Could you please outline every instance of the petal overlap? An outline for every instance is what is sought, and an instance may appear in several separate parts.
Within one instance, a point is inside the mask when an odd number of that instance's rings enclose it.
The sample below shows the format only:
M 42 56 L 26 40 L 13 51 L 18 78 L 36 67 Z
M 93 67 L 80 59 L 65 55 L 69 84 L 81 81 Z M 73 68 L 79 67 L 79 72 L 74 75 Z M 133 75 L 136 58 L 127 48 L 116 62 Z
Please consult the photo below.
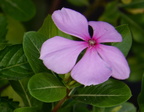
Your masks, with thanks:
M 42 59 L 44 64 L 45 64 L 45 66 L 51 70 L 56 72 L 57 73 L 62 74 L 67 73 L 72 69 L 76 62 L 77 58 L 82 50 L 86 48 L 87 47 L 85 43 L 83 42 L 78 41 L 74 41 L 60 37 L 56 36 L 56 37 L 50 39 L 46 41 L 43 45 L 41 49 L 41 54 L 40 59 Z
M 118 48 L 112 46 L 100 45 L 99 44 L 99 48 L 97 48 L 98 53 L 99 53 L 103 60 L 110 64 L 112 68 L 112 75 L 114 78 L 121 79 L 127 79 L 129 77 L 130 71 L 128 64 L 124 56 Z
M 122 37 L 121 36 L 113 26 L 108 23 L 100 21 L 96 22 L 94 21 L 90 21 L 89 24 L 93 29 L 93 38 L 95 38 L 96 39 L 98 43 L 109 42 L 121 42 L 122 41 Z
M 67 8 L 63 8 L 60 10 L 55 11 L 52 15 L 52 18 L 57 27 L 62 31 L 68 34 L 78 37 L 83 40 L 88 40 L 90 37 L 88 31 L 88 22 L 84 16 L 78 12 L 75 11 Z
M 111 77 L 112 70 L 111 72 L 111 67 L 105 62 L 100 58 L 96 50 L 94 49 L 87 49 L 86 53 L 84 55 L 80 61 L 76 64 L 72 70 L 71 74 L 72 78 L 80 83 L 86 85 L 84 86 L 92 85 L 96 85 L 104 82 L 109 79 L 110 75 Z

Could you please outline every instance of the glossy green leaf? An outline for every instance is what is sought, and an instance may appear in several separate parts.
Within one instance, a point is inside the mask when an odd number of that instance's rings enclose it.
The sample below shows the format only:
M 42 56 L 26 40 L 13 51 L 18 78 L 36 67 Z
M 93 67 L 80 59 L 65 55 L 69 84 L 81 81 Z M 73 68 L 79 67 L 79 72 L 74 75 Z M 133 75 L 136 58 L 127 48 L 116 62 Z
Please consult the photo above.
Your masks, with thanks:
M 21 45 L 13 45 L 15 46 L 10 46 L 5 48 L 5 49 L 0 51 L 0 77 L 3 78 L 11 79 L 15 80 L 23 78 L 29 76 L 33 73 L 30 67 L 24 54 L 23 49 Z
M 32 107 L 25 107 L 21 108 L 18 108 L 13 111 L 14 112 L 40 112 L 36 109 L 38 108 Z
M 46 67 L 44 66 L 43 62 L 39 59 L 40 55 L 40 49 L 44 41 L 47 40 L 47 37 L 39 33 L 35 32 L 27 32 L 26 34 L 25 32 L 23 44 L 24 52 L 26 56 L 31 67 L 35 73 L 44 72 L 44 71 L 48 71 Z
M 38 32 L 46 36 L 48 38 L 46 39 L 54 37 L 55 36 L 60 36 L 71 39 L 72 37 L 70 35 L 66 34 L 58 29 L 55 25 L 50 15 L 48 15 L 45 19 L 43 24 L 41 28 L 40 28 Z
M 5 49 L 6 43 L 6 38 L 5 38 L 7 31 L 7 21 L 5 16 L 1 14 L 0 15 L 0 49 L 1 51 L 4 47 Z
M 127 56 L 128 53 L 131 47 L 132 43 L 132 36 L 129 28 L 128 25 L 123 25 L 116 27 L 117 31 L 122 35 L 123 39 L 123 41 L 121 42 L 116 43 L 112 43 L 112 45 L 117 47 L 122 51 L 125 56 Z
M 93 107 L 93 112 L 136 112 L 136 107 L 132 104 L 128 102 L 112 107 L 105 108 Z
M 66 96 L 66 87 L 52 74 L 44 73 L 40 73 L 35 75 L 30 79 L 28 86 L 29 91 L 32 96 L 39 100 L 43 102 L 54 102 L 60 100 Z
M 144 110 L 144 76 L 143 74 L 142 81 L 141 91 L 138 97 L 138 101 L 139 107 L 140 112 L 143 112 Z
M 109 80 L 104 83 L 94 86 L 81 87 L 77 88 L 76 89 L 74 93 L 74 94 L 70 95 L 73 96 L 71 97 L 78 101 L 82 101 L 81 102 L 93 105 L 100 107 L 108 107 L 120 104 L 128 100 L 131 96 L 131 92 L 128 86 L 122 82 L 115 80 L 111 80 L 113 79 Z
M 35 7 L 32 1 L 30 0 L 0 0 L 0 5 L 4 12 L 14 18 L 21 21 L 26 21 L 30 19 L 35 15 L 36 11 Z

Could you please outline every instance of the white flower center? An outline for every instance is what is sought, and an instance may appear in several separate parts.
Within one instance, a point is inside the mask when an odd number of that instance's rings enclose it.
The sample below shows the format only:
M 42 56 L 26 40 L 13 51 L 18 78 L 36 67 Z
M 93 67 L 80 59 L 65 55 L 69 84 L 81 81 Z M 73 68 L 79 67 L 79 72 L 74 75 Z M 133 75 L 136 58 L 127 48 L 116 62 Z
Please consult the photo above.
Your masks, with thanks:
M 88 41 L 89 45 L 92 46 L 96 45 L 96 41 L 92 39 L 91 39 L 89 40 Z

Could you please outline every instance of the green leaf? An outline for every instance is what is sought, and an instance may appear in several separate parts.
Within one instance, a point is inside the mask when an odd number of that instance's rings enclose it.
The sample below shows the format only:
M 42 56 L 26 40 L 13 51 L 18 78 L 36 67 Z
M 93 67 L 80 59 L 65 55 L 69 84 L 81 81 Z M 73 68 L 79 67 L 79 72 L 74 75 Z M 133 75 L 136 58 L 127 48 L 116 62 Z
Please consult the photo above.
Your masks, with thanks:
M 128 4 L 122 5 L 120 6 L 123 8 L 129 8 L 133 9 L 144 8 L 144 1 L 142 0 L 136 0 L 138 1 L 134 1 Z
M 4 50 L 0 51 L 0 77 L 3 78 L 16 80 L 19 79 L 29 76 L 33 73 L 29 65 L 25 56 L 21 45 L 13 45 L 15 46 L 10 46 L 5 48 Z
M 144 16 L 143 14 L 134 14 L 136 15 L 126 14 L 124 13 L 119 11 L 119 12 L 121 16 L 121 24 L 128 24 L 131 29 L 133 35 L 133 39 L 138 42 L 140 43 L 144 43 L 144 38 L 143 40 L 144 31 L 143 33 L 144 27 L 144 18 L 143 20 Z
M 54 75 L 46 73 L 41 73 L 34 75 L 30 80 L 28 86 L 29 91 L 32 96 L 39 100 L 43 102 L 53 102 L 58 101 L 65 97 L 66 95 L 66 88 Z
M 23 101 L 25 107 L 26 106 L 32 107 L 33 106 L 41 108 L 42 104 L 42 103 L 37 100 L 30 95 L 28 90 L 27 86 L 29 79 L 30 78 L 26 78 L 16 81 L 10 81 L 10 83 L 13 88 L 18 95 L 19 93 L 19 97 L 20 95 Z
M 17 102 L 15 102 L 11 99 L 6 98 L 8 97 L 0 97 L 0 112 L 13 112 L 14 109 L 17 108 L 19 103 Z
M 25 21 L 29 20 L 35 15 L 36 11 L 35 7 L 32 1 L 30 0 L 0 0 L 0 5 L 4 12 L 9 15 L 16 19 L 21 21 Z
M 32 107 L 25 107 L 21 108 L 18 108 L 13 111 L 14 112 L 40 112 L 36 109 L 38 108 Z
M 138 54 L 137 53 L 133 53 L 136 54 L 128 58 L 128 62 L 131 70 L 130 78 L 129 76 L 128 81 L 134 82 L 138 82 L 141 81 L 143 72 L 143 68 L 144 58 L 144 57 L 143 57 L 139 58 L 141 57 L 137 56 L 140 55 L 142 53 L 143 56 L 144 56 L 143 53 L 143 47 L 141 47 L 142 45 L 139 46 L 139 47 L 135 45 L 134 46 L 137 51 L 138 49 Z M 142 60 L 141 58 L 142 58 L 143 58 Z M 139 51 L 140 50 L 142 51 Z M 140 66 L 137 66 L 138 65 Z
M 94 86 L 81 87 L 77 88 L 76 89 L 74 93 L 74 94 L 70 95 L 73 96 L 71 97 L 78 101 L 82 101 L 81 102 L 97 106 L 98 107 L 108 107 L 112 106 L 117 105 L 126 101 L 131 97 L 131 92 L 127 85 L 122 82 L 115 80 L 109 79 L 111 80 L 109 80 L 104 83 Z
M 6 38 L 5 37 L 7 33 L 7 21 L 5 16 L 1 14 L 0 15 L 0 50 L 4 49 L 6 46 Z
M 4 97 L 8 97 L 9 99 L 13 99 L 13 101 L 19 102 L 19 106 L 24 106 L 24 104 L 21 97 L 16 93 L 12 87 L 13 86 L 8 85 L 10 86 L 7 85 L 1 92 L 1 96 Z
M 23 43 L 24 52 L 26 56 L 31 67 L 35 73 L 44 72 L 44 71 L 48 71 L 48 69 L 44 66 L 43 62 L 39 59 L 40 55 L 40 49 L 43 43 L 43 42 L 47 40 L 47 37 L 39 33 L 35 32 L 27 32 L 26 34 L 25 32 Z
M 144 110 L 144 76 L 143 74 L 142 81 L 141 91 L 138 97 L 138 101 L 140 112 L 143 112 Z
M 58 29 L 55 25 L 50 15 L 48 15 L 44 21 L 44 22 L 42 26 L 39 30 L 38 32 L 46 36 L 48 38 L 46 39 L 54 37 L 55 36 L 61 36 L 67 38 L 72 39 L 72 37 L 70 35 L 66 34 Z
M 130 31 L 128 25 L 122 25 L 117 27 L 116 26 L 116 30 L 122 35 L 123 39 L 123 41 L 118 43 L 112 43 L 112 45 L 118 47 L 126 57 L 131 47 L 132 43 L 132 36 Z
M 58 111 L 59 112 L 91 112 L 89 111 L 92 109 L 88 108 L 88 105 L 83 103 L 77 102 L 73 100 L 70 99 L 66 101 L 63 105 Z
M 94 107 L 94 111 L 92 112 L 136 112 L 136 107 L 132 104 L 128 102 L 127 102 L 125 103 L 124 103 L 120 105 L 114 106 L 115 107 L 104 108 Z
M 18 21 L 12 18 L 8 17 L 7 19 L 8 23 L 8 27 L 7 25 L 8 31 L 6 37 L 6 38 L 8 42 L 8 43 L 13 44 L 21 44 L 23 39 L 23 37 L 25 30 L 24 26 Z

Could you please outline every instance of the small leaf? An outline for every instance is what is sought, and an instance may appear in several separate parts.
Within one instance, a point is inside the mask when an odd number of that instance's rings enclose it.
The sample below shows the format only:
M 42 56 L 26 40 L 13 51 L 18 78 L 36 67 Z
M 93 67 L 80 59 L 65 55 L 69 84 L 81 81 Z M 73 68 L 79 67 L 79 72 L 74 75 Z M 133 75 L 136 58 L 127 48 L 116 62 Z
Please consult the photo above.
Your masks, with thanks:
M 73 98 L 78 101 L 82 101 L 81 102 L 97 106 L 98 107 L 108 107 L 112 106 L 117 105 L 126 101 L 131 97 L 131 92 L 127 85 L 122 82 L 115 80 L 111 80 L 113 79 L 106 81 L 105 83 L 94 86 L 81 87 L 77 88 L 76 89 L 75 93 L 72 95 L 72 99 Z
M 66 88 L 54 75 L 46 73 L 40 73 L 35 75 L 34 75 L 30 80 L 28 84 L 28 88 L 31 95 L 37 99 L 43 102 L 53 102 L 58 101 L 65 97 L 66 95 Z
M 112 107 L 104 108 L 94 107 L 94 110 L 96 110 L 92 112 L 96 112 L 136 112 L 136 107 L 132 104 L 128 102 L 127 102 L 123 103 L 123 104 Z M 98 111 L 98 110 L 99 110 L 100 111 Z M 103 111 L 101 111 L 101 110 L 102 110 Z
M 70 35 L 66 34 L 58 29 L 54 23 L 50 15 L 48 15 L 44 21 L 43 25 L 42 26 L 39 30 L 38 32 L 46 36 L 48 38 L 46 39 L 54 37 L 55 36 L 61 36 L 67 38 L 72 39 L 72 37 Z
M 21 21 L 25 21 L 29 20 L 35 15 L 36 11 L 35 7 L 32 1 L 30 0 L 1 0 L 0 3 L 0 5 L 4 12 L 9 15 L 16 19 Z
M 143 74 L 142 81 L 141 91 L 138 97 L 138 101 L 140 112 L 143 112 L 144 110 L 144 76 Z
M 44 41 L 47 40 L 47 37 L 39 33 L 35 32 L 28 32 L 26 33 L 25 33 L 24 37 L 23 46 L 25 54 L 31 67 L 35 73 L 44 72 L 44 71 L 48 71 L 48 69 L 44 66 L 43 62 L 39 59 L 40 55 L 40 49 Z
M 127 56 L 128 53 L 131 47 L 132 43 L 132 36 L 128 26 L 126 25 L 122 25 L 117 27 L 116 28 L 121 35 L 122 35 L 123 39 L 123 41 L 118 43 L 112 43 L 112 45 L 117 47 L 122 51 L 125 56 Z
M 0 77 L 3 78 L 16 80 L 19 79 L 29 76 L 33 73 L 29 65 L 25 56 L 21 45 L 13 45 L 15 46 L 10 46 L 5 48 L 4 50 L 0 51 Z

